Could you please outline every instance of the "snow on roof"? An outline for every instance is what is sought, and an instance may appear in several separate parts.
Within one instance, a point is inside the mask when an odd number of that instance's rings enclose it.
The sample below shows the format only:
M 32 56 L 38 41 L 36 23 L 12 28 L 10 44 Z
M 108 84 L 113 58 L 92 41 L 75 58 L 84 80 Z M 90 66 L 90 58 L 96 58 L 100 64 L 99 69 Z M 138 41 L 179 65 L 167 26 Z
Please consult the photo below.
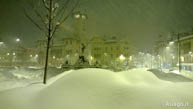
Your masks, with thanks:
M 188 35 L 190 36 L 186 36 L 179 39 L 182 40 L 180 41 L 188 39 L 193 38 L 193 35 Z
M 180 41 L 181 41 L 193 38 L 193 35 L 187 35 L 189 36 L 180 37 Z M 177 39 L 173 41 L 178 41 L 178 39 Z

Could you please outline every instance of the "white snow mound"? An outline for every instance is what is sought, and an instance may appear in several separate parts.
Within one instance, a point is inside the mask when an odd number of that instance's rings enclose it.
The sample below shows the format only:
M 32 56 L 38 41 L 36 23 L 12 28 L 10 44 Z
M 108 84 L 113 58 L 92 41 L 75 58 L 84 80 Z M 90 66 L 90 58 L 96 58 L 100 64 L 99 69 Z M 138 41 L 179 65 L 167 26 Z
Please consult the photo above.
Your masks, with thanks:
M 0 93 L 0 109 L 160 109 L 177 108 L 176 106 L 172 106 L 169 104 L 180 103 L 188 103 L 188 105 L 178 105 L 179 108 L 192 109 L 193 107 L 191 104 L 193 103 L 193 95 L 191 90 L 193 90 L 193 83 L 175 83 L 167 82 L 160 80 L 150 72 L 143 69 L 134 69 L 134 70 L 115 73 L 107 70 L 97 69 L 81 69 L 83 70 L 78 70 L 66 72 L 56 77 L 51 79 L 47 85 L 35 84 L 28 87 L 15 89 L 6 91 Z

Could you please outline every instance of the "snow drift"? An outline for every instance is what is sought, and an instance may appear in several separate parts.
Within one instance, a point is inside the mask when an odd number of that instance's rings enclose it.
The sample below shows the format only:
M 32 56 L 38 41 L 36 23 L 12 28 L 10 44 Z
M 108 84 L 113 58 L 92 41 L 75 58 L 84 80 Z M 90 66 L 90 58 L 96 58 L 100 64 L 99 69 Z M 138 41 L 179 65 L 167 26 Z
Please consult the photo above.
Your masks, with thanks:
M 174 83 L 163 81 L 159 79 L 154 75 L 150 72 L 143 69 L 136 69 L 128 71 L 121 72 L 115 73 L 107 70 L 97 69 L 81 69 L 83 70 L 69 71 L 67 74 L 66 72 L 58 76 L 51 79 L 50 80 L 48 85 L 34 84 L 28 87 L 14 89 L 14 90 L 5 91 L 0 93 L 0 109 L 154 109 L 177 108 L 172 104 L 185 102 L 189 105 L 179 105 L 177 106 L 188 109 L 192 109 L 193 97 L 191 90 L 193 89 L 193 82 L 185 83 Z M 187 106 L 183 107 L 182 106 Z

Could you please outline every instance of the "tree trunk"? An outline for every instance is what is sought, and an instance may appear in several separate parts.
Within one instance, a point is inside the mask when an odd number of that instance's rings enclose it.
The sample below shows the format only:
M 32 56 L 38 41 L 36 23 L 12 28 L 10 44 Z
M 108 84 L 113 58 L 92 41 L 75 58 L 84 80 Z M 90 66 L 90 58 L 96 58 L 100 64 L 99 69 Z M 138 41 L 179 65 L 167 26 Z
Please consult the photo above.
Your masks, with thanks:
M 52 20 L 51 16 L 52 18 L 52 0 L 50 0 L 49 9 L 49 21 L 48 34 L 47 48 L 46 53 L 46 59 L 45 63 L 44 76 L 43 83 L 46 84 L 47 80 L 46 82 L 47 78 L 47 71 L 48 67 L 49 53 L 50 43 L 51 39 L 51 35 L 52 29 L 51 28 Z
M 46 53 L 46 59 L 45 63 L 44 76 L 43 83 L 46 84 L 47 80 L 46 82 L 47 78 L 47 73 L 48 65 L 49 55 L 50 41 L 52 39 L 48 38 L 47 46 Z
M 178 61 L 179 67 L 178 65 L 179 69 L 179 72 L 181 72 L 181 49 L 180 38 L 180 34 L 178 32 Z

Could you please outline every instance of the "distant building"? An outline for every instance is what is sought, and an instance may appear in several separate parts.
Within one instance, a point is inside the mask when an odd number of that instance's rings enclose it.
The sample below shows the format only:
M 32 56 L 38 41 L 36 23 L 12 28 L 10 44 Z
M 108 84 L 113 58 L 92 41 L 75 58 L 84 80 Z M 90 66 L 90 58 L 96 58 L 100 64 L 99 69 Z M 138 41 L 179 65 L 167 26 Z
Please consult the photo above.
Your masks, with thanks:
M 180 39 L 181 49 L 181 55 L 182 69 L 193 70 L 193 35 L 189 35 L 191 36 L 187 36 Z
M 162 65 L 162 68 L 169 68 L 176 67 L 178 66 L 179 56 L 178 40 L 176 39 L 177 40 L 173 40 L 173 43 L 169 42 L 163 42 L 157 43 L 157 45 L 155 51 L 157 51 L 157 55 L 161 57 L 158 58 L 160 58 L 159 60 Z M 180 60 L 182 67 L 182 69 L 191 70 L 193 70 L 193 35 L 189 35 L 189 36 L 180 37 L 179 41 L 180 43 Z
M 132 55 L 132 51 L 130 43 L 129 44 L 128 40 L 123 40 L 116 38 L 118 37 L 112 36 L 114 37 L 104 37 L 106 38 L 98 37 L 92 37 L 90 41 L 89 42 L 90 52 L 90 56 L 92 56 L 93 60 L 94 60 L 104 65 L 116 64 L 114 63 L 117 61 L 118 61 L 120 56 L 122 55 L 127 58 Z
M 85 43 L 85 50 L 84 54 L 85 58 L 89 61 L 90 64 L 95 64 L 96 62 L 103 65 L 107 65 L 114 64 L 117 60 L 118 62 L 119 58 L 121 55 L 128 59 L 132 54 L 132 50 L 130 44 L 127 40 L 123 40 L 119 39 L 116 37 L 109 37 L 105 38 L 101 37 L 95 37 L 97 36 L 93 37 Z M 58 66 L 62 64 L 67 63 L 72 65 L 76 63 L 78 59 L 81 54 L 82 45 L 82 41 L 73 37 L 66 37 L 59 41 L 54 41 L 50 49 L 50 53 L 49 58 L 50 65 L 56 65 Z M 37 41 L 39 42 L 37 48 L 39 52 L 38 55 L 40 56 L 39 63 L 40 65 L 44 65 L 45 57 L 45 41 Z
M 73 20 L 72 24 L 73 28 L 73 31 L 67 37 L 63 37 L 63 39 L 59 40 L 54 40 L 51 45 L 50 50 L 49 61 L 49 65 L 58 66 L 63 65 L 61 64 L 67 63 L 73 65 L 78 61 L 79 57 L 79 56 L 84 55 L 87 60 L 88 60 L 90 64 L 95 64 L 97 63 L 105 65 L 115 64 L 116 62 L 119 58 L 121 56 L 128 59 L 132 52 L 131 45 L 128 41 L 129 40 L 121 40 L 114 36 L 112 37 L 96 37 L 96 36 L 89 38 L 86 35 L 86 23 L 88 18 L 87 15 L 78 11 L 79 12 L 75 12 L 72 16 Z M 48 41 L 40 40 L 42 41 L 38 41 L 37 46 L 39 58 L 39 63 L 40 65 L 44 65 L 45 61 L 45 54 L 46 42 Z M 84 51 L 84 53 L 81 52 Z

